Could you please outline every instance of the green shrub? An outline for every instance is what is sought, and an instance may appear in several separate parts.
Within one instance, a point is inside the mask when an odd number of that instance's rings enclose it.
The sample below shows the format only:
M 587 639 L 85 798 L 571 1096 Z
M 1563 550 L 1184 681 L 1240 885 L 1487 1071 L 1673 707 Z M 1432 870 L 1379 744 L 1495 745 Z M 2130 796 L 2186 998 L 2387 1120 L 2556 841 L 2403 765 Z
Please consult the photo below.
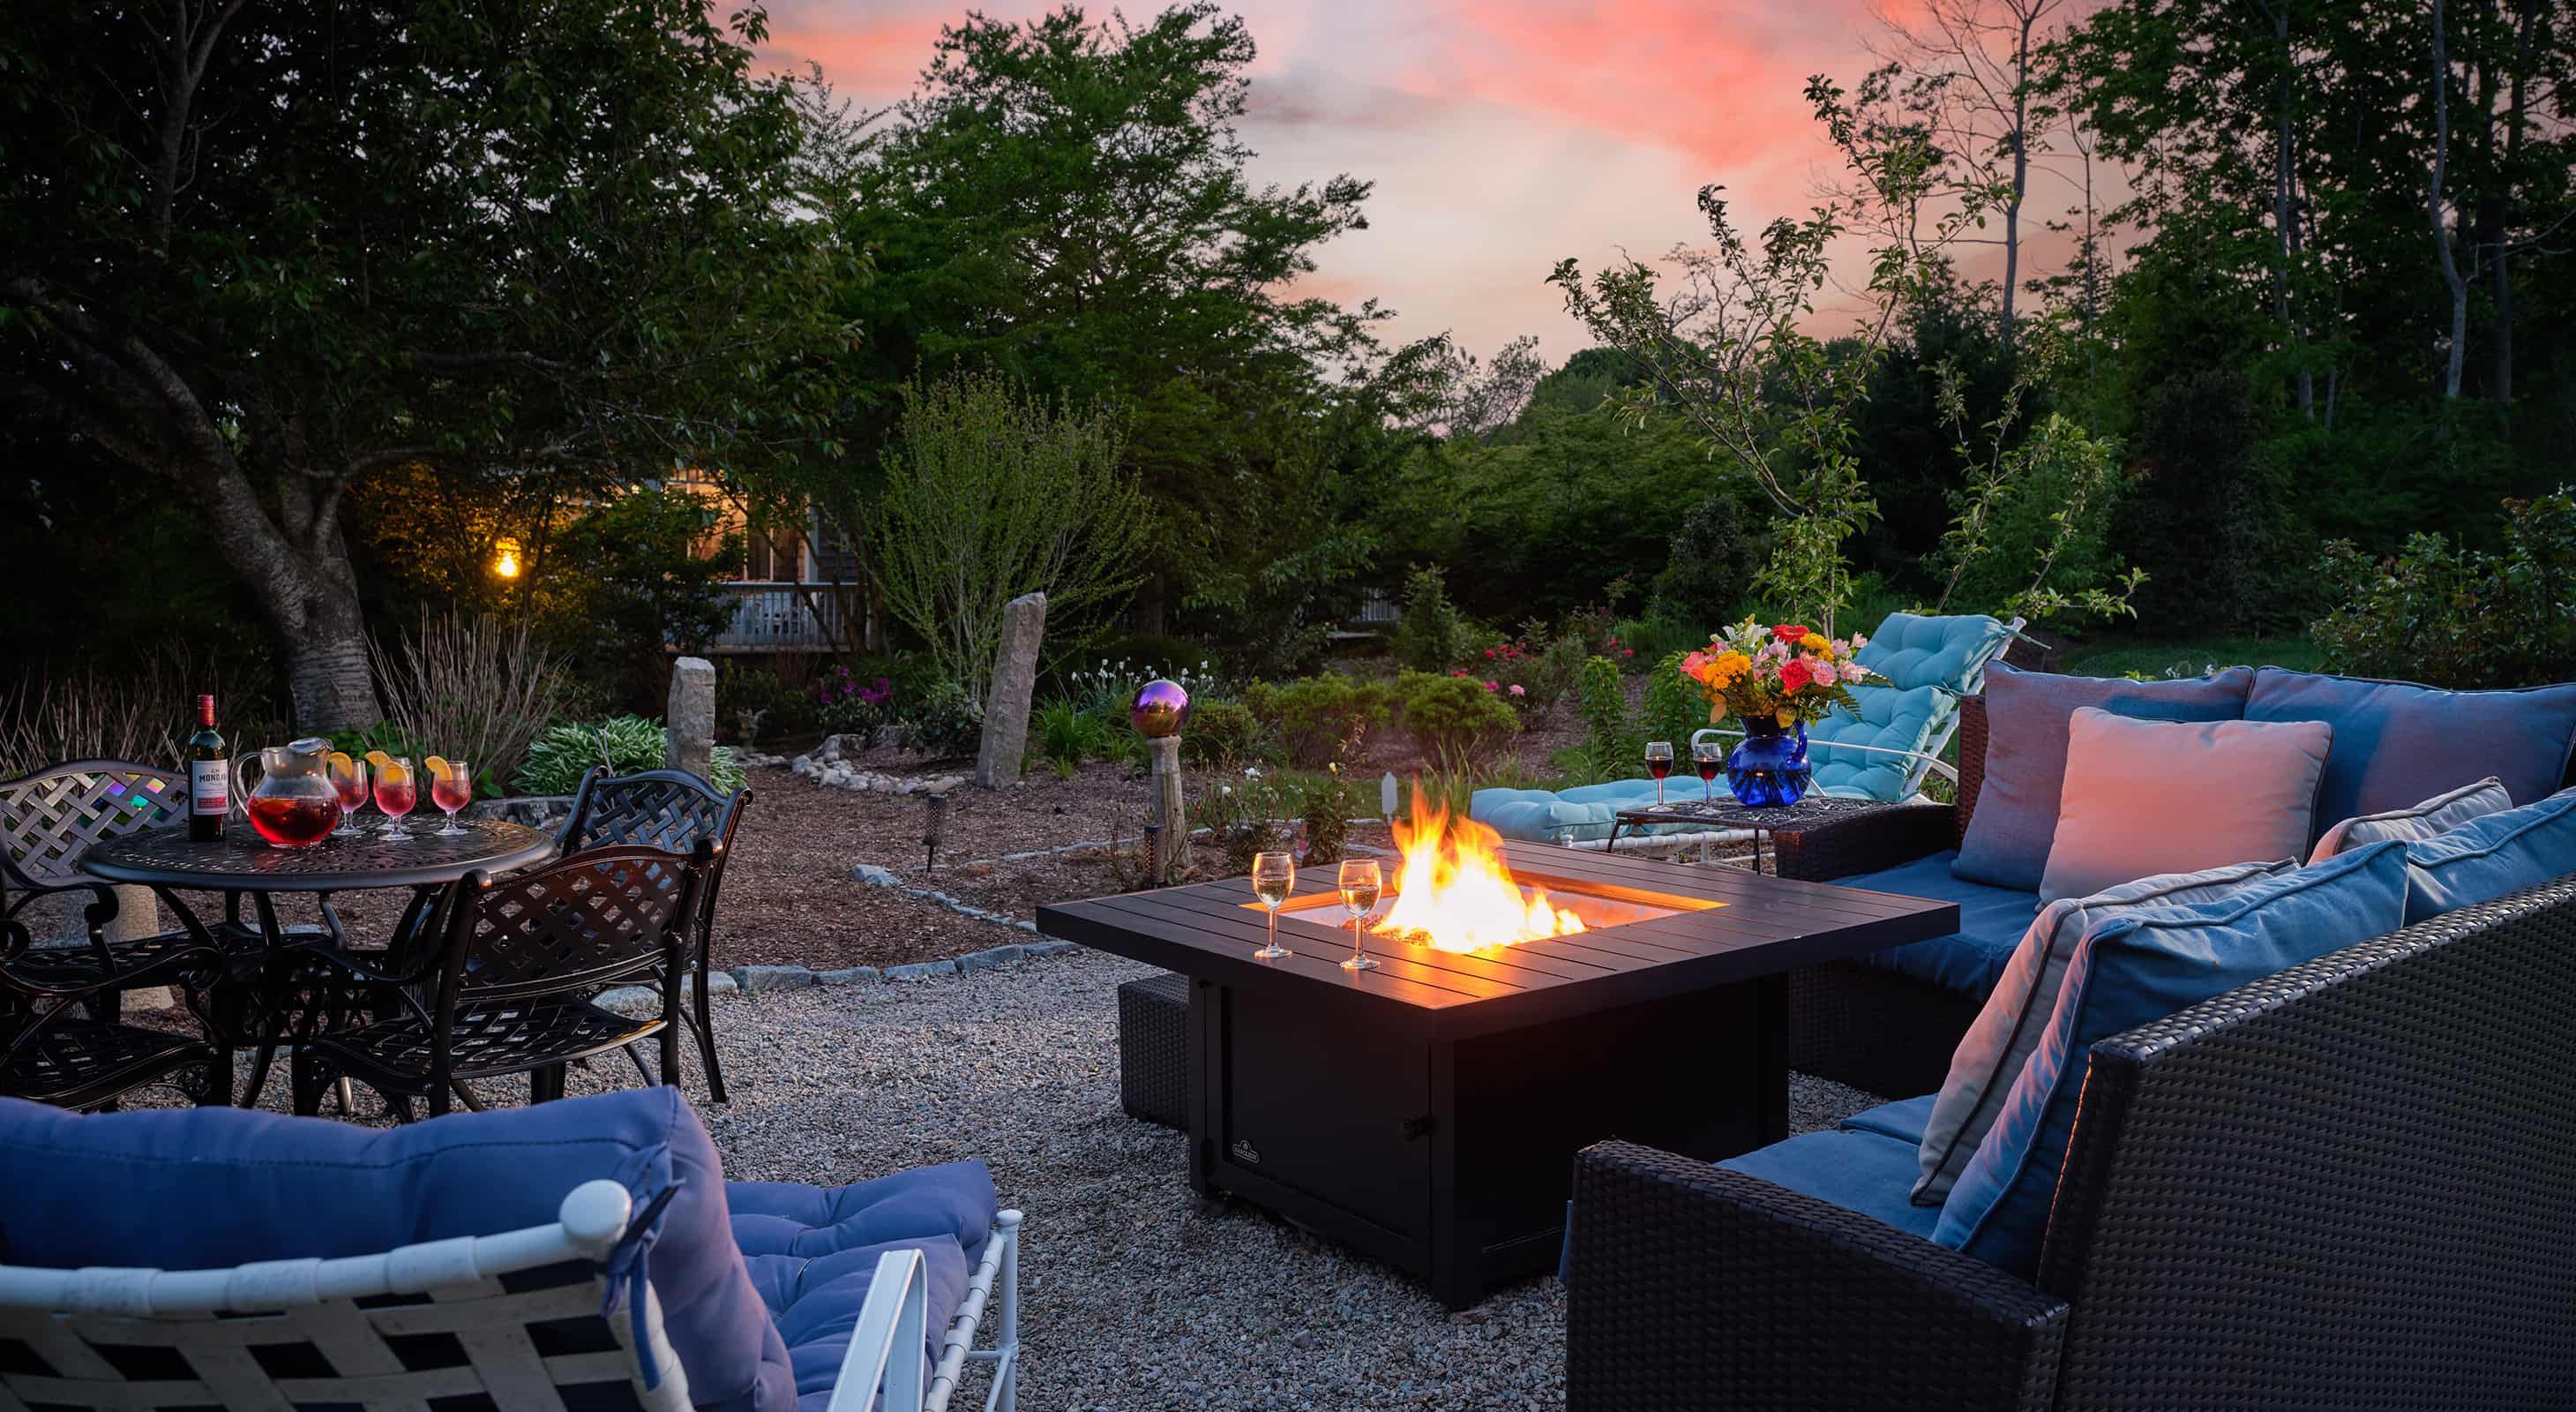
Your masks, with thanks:
M 2133 598 L 2141 621 L 2162 626 L 2219 619 L 2234 633 L 2281 621 L 2279 606 L 2297 587 L 2279 570 L 2308 556 L 2288 553 L 2296 533 L 2288 486 L 2255 456 L 2261 421 L 2240 372 L 2209 371 L 2160 385 L 2143 400 L 2133 452 L 2142 478 L 2117 509 L 2112 528 L 2112 543 L 2149 577 Z
M 1643 739 L 1632 720 L 1619 667 L 1603 657 L 1591 657 L 1579 668 L 1577 688 L 1577 714 L 1585 727 L 1586 770 L 1603 778 L 1617 778 L 1618 763 L 1640 757 Z
M 1642 663 L 1655 661 L 1669 654 L 1694 650 L 1707 646 L 1713 626 L 1742 617 L 1740 612 L 1706 622 L 1662 616 L 1622 620 L 1616 625 L 1615 648 L 1600 654 L 1612 657 L 1623 670 L 1638 670 Z
M 1367 729 L 1386 725 L 1395 714 L 1395 695 L 1385 683 L 1333 672 L 1277 684 L 1257 682 L 1246 688 L 1242 699 L 1258 722 L 1275 732 L 1288 761 L 1303 768 L 1322 768 L 1350 756 Z
M 1456 773 L 1494 753 L 1518 731 L 1518 719 L 1497 691 L 1464 674 L 1443 676 L 1407 671 L 1398 678 L 1396 690 L 1402 704 L 1402 722 L 1419 750 L 1442 771 Z
M 1105 716 L 1060 696 L 1039 706 L 1032 721 L 1032 737 L 1041 755 L 1064 772 L 1095 755 L 1103 754 L 1113 723 Z
M 1262 725 L 1252 709 L 1241 702 L 1213 701 L 1192 704 L 1181 738 L 1181 754 L 1186 762 L 1208 764 L 1256 761 L 1265 757 Z
M 1302 792 L 1301 818 L 1308 848 L 1305 862 L 1310 865 L 1333 864 L 1342 861 L 1347 844 L 1350 822 L 1354 812 L 1349 785 L 1336 765 L 1328 768 L 1325 778 L 1310 782 Z
M 512 782 L 523 795 L 564 795 L 574 793 L 587 770 L 604 763 L 617 775 L 662 768 L 666 756 L 667 734 L 662 725 L 639 716 L 623 715 L 592 723 L 566 723 L 547 728 L 531 745 Z M 745 776 L 733 750 L 719 745 L 712 750 L 709 777 L 717 788 L 728 792 L 742 787 Z
M 1436 673 L 1455 669 L 1474 648 L 1477 631 L 1474 624 L 1449 598 L 1442 571 L 1436 567 L 1416 568 L 1408 578 L 1404 603 L 1391 642 L 1400 665 L 1416 671 Z
M 734 728 L 741 743 L 748 746 L 763 738 L 773 739 L 810 729 L 815 721 L 814 703 L 806 694 L 789 687 L 775 672 L 765 669 L 745 669 L 729 661 L 720 670 L 716 697 L 718 722 Z
M 939 681 L 908 706 L 896 703 L 904 731 L 905 747 L 943 758 L 973 756 L 980 746 L 984 714 L 972 701 L 964 684 L 952 681 Z
M 1722 491 L 1709 494 L 1686 511 L 1670 539 L 1667 566 L 1653 579 L 1648 618 L 1680 623 L 1729 621 L 1735 609 L 1747 597 L 1766 548 L 1745 521 L 1744 510 L 1735 495 Z
M 1709 726 L 1709 705 L 1699 685 L 1681 675 L 1679 668 L 1683 653 L 1675 652 L 1662 657 L 1648 677 L 1641 705 L 1639 728 L 1652 738 L 1671 740 L 1685 760 L 1691 732 Z
M 2566 607 L 2576 596 L 2576 490 L 2566 487 L 2531 501 L 2505 501 L 2504 547 L 2496 554 L 2470 550 L 2438 535 L 2414 534 L 2395 557 L 2374 561 L 2343 540 L 2329 544 L 2321 572 L 2340 606 L 2310 626 L 2331 671 L 2414 680 L 2451 688 L 2516 687 L 2576 679 L 2576 618 Z

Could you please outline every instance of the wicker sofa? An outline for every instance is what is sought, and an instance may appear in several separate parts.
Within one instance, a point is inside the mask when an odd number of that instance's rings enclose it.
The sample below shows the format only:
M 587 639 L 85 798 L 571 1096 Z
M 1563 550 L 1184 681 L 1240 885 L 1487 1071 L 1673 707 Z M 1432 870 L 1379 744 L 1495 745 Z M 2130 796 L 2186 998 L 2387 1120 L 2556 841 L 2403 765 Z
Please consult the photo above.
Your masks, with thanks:
M 2576 1383 L 2576 1147 L 2576 874 L 2342 950 L 2096 1044 L 2034 1281 L 1761 1179 L 1631 1144 L 1604 1142 L 1577 1158 L 1568 1273 L 1568 1406 L 1575 1412 L 1679 1408 L 2518 1409 L 2569 1405 Z

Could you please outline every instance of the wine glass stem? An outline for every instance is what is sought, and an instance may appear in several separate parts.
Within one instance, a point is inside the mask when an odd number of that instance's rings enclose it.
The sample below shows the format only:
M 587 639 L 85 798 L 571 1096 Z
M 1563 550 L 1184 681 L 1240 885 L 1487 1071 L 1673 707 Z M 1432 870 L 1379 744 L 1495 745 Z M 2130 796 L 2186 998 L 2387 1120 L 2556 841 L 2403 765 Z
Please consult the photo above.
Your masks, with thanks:
M 1277 909 L 1275 905 L 1267 909 L 1267 944 L 1265 949 L 1276 950 L 1276 921 Z

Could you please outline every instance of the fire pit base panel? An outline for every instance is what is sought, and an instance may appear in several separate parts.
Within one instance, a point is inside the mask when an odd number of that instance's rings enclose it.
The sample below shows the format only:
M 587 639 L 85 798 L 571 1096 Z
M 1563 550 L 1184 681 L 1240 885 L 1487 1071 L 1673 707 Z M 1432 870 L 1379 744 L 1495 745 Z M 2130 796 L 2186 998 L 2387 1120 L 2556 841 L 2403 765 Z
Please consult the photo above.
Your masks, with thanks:
M 1441 1038 L 1434 1023 L 1390 1024 L 1386 1012 L 1343 998 L 1194 979 L 1191 992 L 1193 1127 L 1190 1179 L 1203 1194 L 1232 1193 L 1420 1276 L 1449 1308 L 1467 1308 L 1497 1284 L 1556 1268 L 1575 1151 L 1614 1136 L 1714 1161 L 1786 1135 L 1786 1077 L 1779 1036 L 1780 978 L 1764 977 L 1464 1039 Z

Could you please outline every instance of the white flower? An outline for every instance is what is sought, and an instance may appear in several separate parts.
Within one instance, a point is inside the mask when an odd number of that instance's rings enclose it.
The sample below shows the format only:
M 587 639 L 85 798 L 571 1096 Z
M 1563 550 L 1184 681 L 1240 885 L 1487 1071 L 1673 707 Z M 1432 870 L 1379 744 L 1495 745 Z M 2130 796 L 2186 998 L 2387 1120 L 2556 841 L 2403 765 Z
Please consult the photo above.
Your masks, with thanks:
M 1247 767 L 1244 772 L 1246 778 L 1251 779 L 1256 779 L 1260 778 L 1260 773 L 1256 767 Z
M 1231 792 L 1231 785 L 1220 785 L 1220 792 L 1221 796 L 1230 796 Z

